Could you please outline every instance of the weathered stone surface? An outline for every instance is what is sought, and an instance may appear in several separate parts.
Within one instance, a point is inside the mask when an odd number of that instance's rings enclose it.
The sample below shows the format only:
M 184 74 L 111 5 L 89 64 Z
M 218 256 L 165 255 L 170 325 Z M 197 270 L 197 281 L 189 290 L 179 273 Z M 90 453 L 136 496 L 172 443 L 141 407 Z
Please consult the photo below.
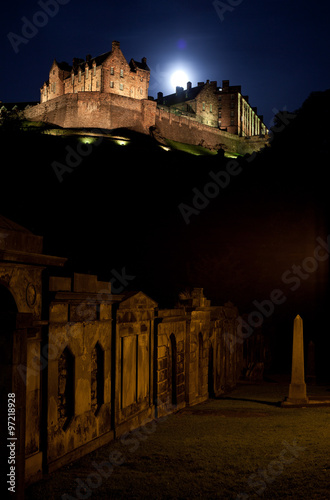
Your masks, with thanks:
M 298 404 L 303 403 L 307 403 L 308 401 L 306 390 L 304 367 L 303 320 L 298 314 L 294 321 L 293 339 L 292 358 L 292 363 L 291 382 L 289 388 L 289 395 L 287 401 L 289 403 Z
M 76 274 L 71 278 L 54 277 L 49 280 L 49 289 L 42 289 L 42 268 L 29 261 L 28 252 L 23 252 L 26 263 L 9 262 L 9 252 L 0 263 L 2 296 L 13 310 L 0 313 L 6 334 L 4 349 L 7 362 L 2 377 L 3 385 L 9 383 L 8 392 L 16 386 L 20 412 L 24 414 L 20 419 L 21 462 L 23 474 L 26 462 L 26 481 L 40 475 L 42 464 L 46 464 L 50 471 L 104 444 L 109 440 L 149 421 L 156 415 L 161 416 L 187 405 L 193 405 L 234 386 L 242 370 L 243 350 L 237 336 L 237 310 L 230 302 L 221 307 L 213 307 L 200 288 L 182 294 L 176 308 L 161 310 L 157 303 L 141 291 L 112 295 L 107 283 L 98 281 L 97 276 Z M 41 316 L 41 296 L 49 312 L 47 322 Z M 40 451 L 41 435 L 47 435 L 47 447 Z M 62 265 L 65 261 L 50 257 L 49 263 Z M 48 418 L 42 419 L 41 404 L 42 400 Z M 27 295 L 27 284 L 35 287 L 35 296 L 31 287 Z

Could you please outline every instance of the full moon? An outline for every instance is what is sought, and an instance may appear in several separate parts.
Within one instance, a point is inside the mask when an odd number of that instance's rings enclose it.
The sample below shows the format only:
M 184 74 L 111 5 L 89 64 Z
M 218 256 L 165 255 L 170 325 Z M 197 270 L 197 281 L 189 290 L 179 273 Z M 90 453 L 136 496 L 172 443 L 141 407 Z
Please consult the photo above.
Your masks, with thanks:
M 180 70 L 178 70 L 173 73 L 171 77 L 171 85 L 175 88 L 178 86 L 185 88 L 186 88 L 187 82 L 189 81 L 187 75 L 184 71 Z

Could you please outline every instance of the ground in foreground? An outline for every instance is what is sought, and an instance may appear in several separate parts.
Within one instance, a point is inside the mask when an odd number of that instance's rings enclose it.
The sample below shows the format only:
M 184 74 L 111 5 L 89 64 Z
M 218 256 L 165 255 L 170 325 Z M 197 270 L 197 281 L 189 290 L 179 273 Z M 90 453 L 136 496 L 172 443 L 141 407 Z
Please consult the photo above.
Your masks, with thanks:
M 40 483 L 30 486 L 26 492 L 26 498 L 36 500 L 45 498 L 54 499 L 90 498 L 105 499 L 185 499 L 189 498 L 218 499 L 247 499 L 252 498 L 277 499 L 329 499 L 330 465 L 329 443 L 330 439 L 330 407 L 287 409 L 280 408 L 278 404 L 288 393 L 287 383 L 271 382 L 254 385 L 242 383 L 229 395 L 188 408 L 146 425 L 44 478 Z M 316 387 L 308 387 L 308 394 L 329 395 L 329 387 Z M 110 467 L 109 458 L 115 464 Z

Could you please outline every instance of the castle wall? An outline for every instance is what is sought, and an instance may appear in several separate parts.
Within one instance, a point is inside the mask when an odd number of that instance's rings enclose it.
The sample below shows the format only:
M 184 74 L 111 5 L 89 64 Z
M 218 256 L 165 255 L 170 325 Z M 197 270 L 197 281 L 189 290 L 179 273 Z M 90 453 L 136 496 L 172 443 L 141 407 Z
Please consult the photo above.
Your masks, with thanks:
M 194 145 L 200 145 L 208 148 L 217 150 L 221 148 L 227 151 L 243 155 L 248 153 L 250 154 L 263 148 L 266 142 L 264 138 L 255 137 L 249 139 L 240 137 L 207 125 L 200 123 L 195 118 L 170 113 L 169 110 L 157 108 L 156 113 L 156 126 L 160 134 L 167 139 Z
M 119 128 L 127 128 L 142 133 L 149 134 L 150 127 L 156 126 L 160 135 L 167 139 L 188 144 L 199 145 L 215 150 L 221 148 L 227 151 L 243 155 L 262 149 L 266 143 L 266 139 L 261 137 L 246 138 L 237 136 L 199 122 L 195 118 L 172 113 L 168 108 L 157 108 L 156 101 L 130 98 L 118 95 L 94 92 L 79 92 L 75 94 L 67 94 L 25 110 L 25 117 L 30 120 L 41 121 L 65 128 L 95 128 L 108 130 Z
M 147 100 L 125 97 L 114 94 L 110 94 L 91 92 L 79 92 L 75 94 L 68 94 L 40 104 L 25 111 L 25 117 L 30 120 L 39 121 L 56 125 L 66 128 L 89 128 L 112 129 L 124 127 L 143 133 L 149 133 L 149 127 L 154 125 L 155 116 L 156 102 Z

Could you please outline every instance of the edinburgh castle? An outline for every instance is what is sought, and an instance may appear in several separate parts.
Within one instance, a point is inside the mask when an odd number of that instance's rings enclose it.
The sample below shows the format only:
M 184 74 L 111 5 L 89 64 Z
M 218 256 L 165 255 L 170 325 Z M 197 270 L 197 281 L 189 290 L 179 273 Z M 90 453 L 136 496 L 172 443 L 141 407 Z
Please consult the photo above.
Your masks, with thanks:
M 116 438 L 126 436 L 129 431 L 173 411 L 202 402 L 211 396 L 218 396 L 235 387 L 238 380 L 248 372 L 253 379 L 261 377 L 268 349 L 258 329 L 249 341 L 249 349 L 243 349 L 242 326 L 244 322 L 235 305 L 228 300 L 221 305 L 214 305 L 204 296 L 203 287 L 194 287 L 179 294 L 175 303 L 167 308 L 139 289 L 133 291 L 117 285 L 128 280 L 125 268 L 117 275 L 117 282 L 103 282 L 92 272 L 84 273 L 66 268 L 68 259 L 43 252 L 43 238 L 11 219 L 0 216 L 0 278 L 2 335 L 1 348 L 6 355 L 2 358 L 2 386 L 7 388 L 0 401 L 3 407 L 8 393 L 15 394 L 15 405 L 20 424 L 17 430 L 17 490 L 22 493 L 26 485 Z M 262 148 L 266 142 L 267 131 L 261 119 L 242 94 L 240 87 L 231 87 L 226 80 L 219 89 L 215 82 L 198 83 L 197 87 L 177 88 L 175 94 L 166 96 L 159 93 L 157 100 L 148 97 L 150 73 L 146 58 L 139 62 L 132 59 L 127 63 L 117 42 L 113 42 L 111 51 L 94 58 L 74 59 L 72 64 L 53 62 L 48 79 L 41 88 L 40 103 L 23 111 L 26 119 L 65 128 L 109 130 L 124 128 L 149 136 L 151 132 L 159 137 L 243 154 Z M 38 191 L 37 198 L 29 191 L 30 207 L 37 203 L 37 213 L 45 210 L 44 196 L 51 196 L 42 183 L 33 184 Z M 119 238 L 112 221 L 111 236 Z M 82 214 L 83 207 L 77 205 L 81 219 L 88 221 Z M 58 210 L 56 217 L 65 225 Z M 61 198 L 64 211 L 69 210 Z
M 72 65 L 54 60 L 49 73 L 49 78 L 40 89 L 40 104 L 26 111 L 25 116 L 31 120 L 39 120 L 66 128 L 98 128 L 106 130 L 124 127 L 148 134 L 153 130 L 158 136 L 190 144 L 200 144 L 211 149 L 222 149 L 240 154 L 251 153 L 265 147 L 268 131 L 263 122 L 263 117 L 257 115 L 257 109 L 250 106 L 247 96 L 242 95 L 240 86 L 230 86 L 228 80 L 223 81 L 222 87 L 218 87 L 215 81 L 198 82 L 197 87 L 192 87 L 191 82 L 187 82 L 187 90 L 177 86 L 175 94 L 164 96 L 160 91 L 156 100 L 148 97 L 150 73 L 146 57 L 140 63 L 131 58 L 129 64 L 121 51 L 119 42 L 112 41 L 112 50 L 97 57 L 86 56 L 86 60 L 74 57 Z
M 322 302 L 328 288 L 329 236 L 320 200 L 325 199 L 326 182 L 320 186 L 312 175 L 302 179 L 295 151 L 286 163 L 281 144 L 282 137 L 291 148 L 290 125 L 277 124 L 270 147 L 268 129 L 238 85 L 208 81 L 177 88 L 174 94 L 149 97 L 150 70 L 147 59 L 126 61 L 118 42 L 112 42 L 112 50 L 96 57 L 74 58 L 72 65 L 54 60 L 47 80 L 40 89 L 40 102 L 23 110 L 24 120 L 31 124 L 31 130 L 2 129 L 4 147 L 11 152 L 11 162 L 3 170 L 3 212 L 0 216 L 1 375 L 2 381 L 1 406 L 6 407 L 8 394 L 14 394 L 17 419 L 16 437 L 17 491 L 22 495 L 25 487 L 114 440 L 128 441 L 130 432 L 175 412 L 224 395 L 241 383 L 260 382 L 274 360 L 290 364 L 291 322 L 292 311 L 302 312 L 309 335 L 315 334 L 318 357 L 322 351 Z M 206 148 L 209 152 L 203 158 L 163 148 L 167 140 Z M 119 129 L 134 132 L 126 139 L 111 141 L 111 132 Z M 52 167 L 55 162 L 66 167 L 59 180 Z M 221 154 L 208 154 L 220 151 L 237 156 L 230 160 Z M 182 206 L 189 207 L 189 217 L 182 217 Z M 7 455 L 0 458 L 3 471 L 7 466 Z M 46 125 L 41 131 L 32 127 L 38 122 Z M 1 445 L 6 450 L 6 436 L 3 432 Z M 7 426 L 6 415 L 2 415 L 2 426 Z

